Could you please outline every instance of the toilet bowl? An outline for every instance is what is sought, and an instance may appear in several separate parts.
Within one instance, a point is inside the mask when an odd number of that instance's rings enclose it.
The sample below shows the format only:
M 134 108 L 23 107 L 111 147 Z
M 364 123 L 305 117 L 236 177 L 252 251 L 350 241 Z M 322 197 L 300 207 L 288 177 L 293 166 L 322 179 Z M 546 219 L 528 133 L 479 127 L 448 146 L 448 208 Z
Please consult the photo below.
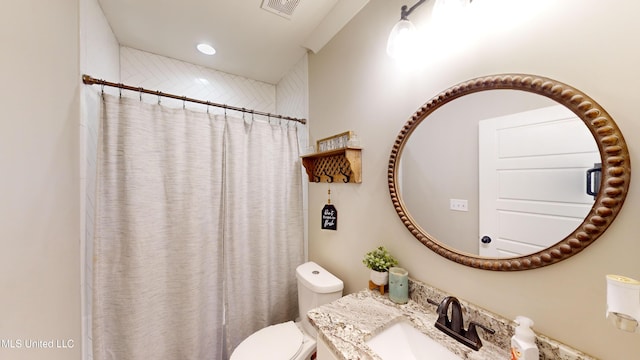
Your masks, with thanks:
M 284 323 L 268 326 L 254 333 L 243 341 L 234 351 L 231 356 L 230 360 L 247 360 L 251 359 L 278 360 L 308 360 L 314 352 L 316 347 L 316 340 L 302 330 L 300 324 L 290 321 Z
M 307 262 L 297 267 L 296 271 L 300 320 L 296 322 L 290 321 L 266 327 L 255 332 L 240 343 L 232 353 L 230 360 L 309 360 L 315 352 L 316 346 L 316 331 L 310 323 L 306 315 L 309 310 L 329 302 L 336 300 L 342 296 L 343 282 L 323 268 L 313 262 Z

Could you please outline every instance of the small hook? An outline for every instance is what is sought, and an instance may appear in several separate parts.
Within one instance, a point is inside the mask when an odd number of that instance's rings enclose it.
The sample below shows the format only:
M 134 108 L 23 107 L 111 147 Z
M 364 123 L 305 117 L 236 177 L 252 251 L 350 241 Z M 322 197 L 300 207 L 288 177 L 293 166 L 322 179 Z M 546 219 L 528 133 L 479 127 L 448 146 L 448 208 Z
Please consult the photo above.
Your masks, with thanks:
M 182 97 L 183 103 L 183 110 L 186 109 L 186 96 L 184 96 Z
M 142 101 L 142 92 L 143 88 L 141 86 L 139 89 L 139 101 Z
M 349 183 L 350 179 L 350 175 L 349 173 L 345 173 L 341 167 L 339 170 L 340 174 L 342 174 L 344 178 L 343 177 L 343 182 L 345 183 Z
M 119 97 L 122 98 L 122 88 L 123 84 L 121 82 L 118 87 L 119 89 Z
M 227 110 L 228 108 L 226 104 L 224 104 L 224 116 L 226 120 L 227 117 Z
M 157 92 L 158 101 L 157 102 L 159 106 L 161 103 L 161 93 L 162 92 L 158 91 Z
M 209 114 L 209 110 L 210 104 L 207 100 L 206 105 L 207 105 L 206 109 L 206 113 Z
M 332 183 L 334 181 L 334 177 L 328 174 L 326 170 L 327 169 L 323 170 L 324 174 L 327 178 L 327 182 L 330 183 Z
M 104 89 L 105 85 L 103 84 L 101 84 L 101 95 L 104 96 Z

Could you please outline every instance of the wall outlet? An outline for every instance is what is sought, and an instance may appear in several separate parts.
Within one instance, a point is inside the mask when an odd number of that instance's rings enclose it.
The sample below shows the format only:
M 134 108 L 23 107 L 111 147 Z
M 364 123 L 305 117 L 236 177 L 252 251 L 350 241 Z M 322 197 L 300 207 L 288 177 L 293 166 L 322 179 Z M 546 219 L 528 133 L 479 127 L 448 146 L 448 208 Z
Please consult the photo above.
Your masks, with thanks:
M 459 199 L 450 199 L 450 210 L 459 211 L 468 211 L 468 202 L 467 200 Z

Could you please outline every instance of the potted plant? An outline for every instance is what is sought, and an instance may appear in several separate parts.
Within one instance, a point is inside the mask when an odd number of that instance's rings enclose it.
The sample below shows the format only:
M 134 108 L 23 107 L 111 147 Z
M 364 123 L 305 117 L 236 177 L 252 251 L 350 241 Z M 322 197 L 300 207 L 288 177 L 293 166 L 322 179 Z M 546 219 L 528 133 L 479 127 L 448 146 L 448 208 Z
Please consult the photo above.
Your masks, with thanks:
M 370 275 L 370 279 L 374 284 L 382 286 L 388 284 L 388 268 L 398 265 L 398 261 L 389 252 L 385 247 L 381 246 L 367 253 L 362 261 L 364 265 L 371 269 Z

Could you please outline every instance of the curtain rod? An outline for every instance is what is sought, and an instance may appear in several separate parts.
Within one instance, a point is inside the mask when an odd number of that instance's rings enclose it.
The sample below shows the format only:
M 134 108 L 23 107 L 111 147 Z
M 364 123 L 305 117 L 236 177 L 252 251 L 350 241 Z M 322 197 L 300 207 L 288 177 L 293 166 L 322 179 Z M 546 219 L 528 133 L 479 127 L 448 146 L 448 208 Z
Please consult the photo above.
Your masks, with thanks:
M 274 114 L 243 108 L 196 99 L 191 98 L 184 96 L 180 96 L 159 91 L 150 90 L 140 87 L 136 87 L 119 83 L 115 83 L 99 79 L 96 79 L 86 74 L 82 76 L 83 83 L 89 85 L 99 85 L 120 88 L 118 89 L 123 89 L 136 92 L 149 94 L 190 102 L 237 111 L 265 116 L 272 118 L 276 118 L 286 120 L 299 122 L 306 125 L 306 119 L 301 119 L 275 114 Z

